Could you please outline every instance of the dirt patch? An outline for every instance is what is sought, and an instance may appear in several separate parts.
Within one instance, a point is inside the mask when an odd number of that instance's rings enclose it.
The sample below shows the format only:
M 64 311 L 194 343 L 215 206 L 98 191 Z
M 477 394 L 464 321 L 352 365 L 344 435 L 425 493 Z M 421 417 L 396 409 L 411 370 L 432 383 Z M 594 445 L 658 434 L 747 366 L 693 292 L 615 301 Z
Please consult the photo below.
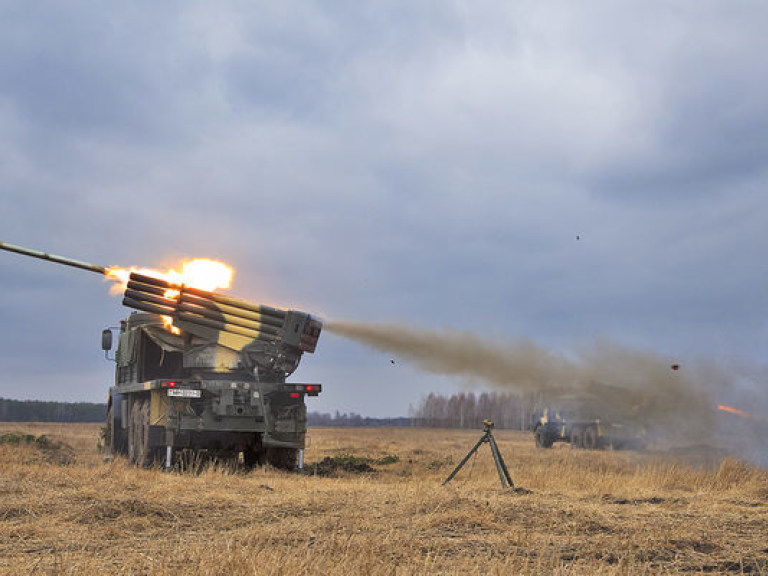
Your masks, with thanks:
M 666 502 L 666 498 L 654 497 L 649 498 L 631 499 L 626 499 L 622 498 L 613 500 L 611 503 L 621 505 L 641 505 L 648 504 L 655 505 L 662 504 Z
M 115 519 L 122 516 L 127 517 L 144 518 L 149 517 L 158 519 L 175 520 L 178 516 L 165 507 L 158 504 L 147 502 L 132 498 L 127 499 L 114 499 L 97 502 L 79 512 L 76 520 L 81 523 L 99 523 L 103 521 Z
M 4 445 L 13 446 L 21 448 L 30 448 L 36 451 L 43 456 L 44 460 L 50 463 L 61 465 L 68 465 L 73 463 L 75 459 L 75 450 L 70 446 L 64 442 L 52 440 L 45 435 L 36 436 L 31 434 L 12 433 L 3 434 L 0 438 L 0 445 Z
M 331 457 L 327 457 L 317 463 L 306 465 L 303 470 L 303 474 L 326 477 L 335 477 L 340 472 L 363 474 L 375 473 L 378 471 L 369 464 L 374 461 L 372 459 L 350 455 L 339 455 Z
M 680 550 L 691 550 L 700 554 L 711 554 L 719 550 L 719 546 L 711 542 L 692 539 L 680 539 L 678 540 L 671 540 L 670 543 Z

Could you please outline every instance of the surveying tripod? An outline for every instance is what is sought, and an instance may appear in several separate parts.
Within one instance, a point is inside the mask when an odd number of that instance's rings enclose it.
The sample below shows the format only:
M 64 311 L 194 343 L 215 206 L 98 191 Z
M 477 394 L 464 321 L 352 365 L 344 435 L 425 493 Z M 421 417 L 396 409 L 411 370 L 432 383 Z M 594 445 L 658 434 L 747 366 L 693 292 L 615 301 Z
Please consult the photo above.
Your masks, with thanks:
M 499 476 L 501 482 L 502 488 L 515 488 L 506 465 L 500 453 L 497 445 L 491 431 L 495 424 L 489 419 L 483 420 L 484 430 L 484 434 L 443 483 L 445 485 L 456 476 L 456 475 L 483 443 L 489 443 Z

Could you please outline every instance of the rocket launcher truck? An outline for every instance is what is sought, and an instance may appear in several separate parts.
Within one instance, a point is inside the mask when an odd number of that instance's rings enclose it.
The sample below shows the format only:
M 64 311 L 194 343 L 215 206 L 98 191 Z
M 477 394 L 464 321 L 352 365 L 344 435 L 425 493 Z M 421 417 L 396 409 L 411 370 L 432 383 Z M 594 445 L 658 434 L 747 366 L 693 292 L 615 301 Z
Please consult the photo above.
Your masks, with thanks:
M 649 420 L 649 403 L 643 394 L 635 393 L 620 387 L 592 381 L 577 390 L 548 390 L 546 394 L 542 393 L 537 401 L 532 428 L 536 445 L 541 448 L 551 448 L 555 442 L 571 443 L 572 448 L 593 450 L 602 448 L 623 449 L 641 449 L 646 446 Z
M 115 384 L 109 389 L 106 448 L 109 454 L 125 454 L 134 463 L 145 466 L 158 462 L 170 468 L 180 456 L 204 454 L 227 458 L 241 456 L 246 466 L 268 464 L 285 469 L 296 468 L 304 447 L 307 425 L 305 396 L 318 396 L 323 386 L 315 383 L 287 383 L 285 379 L 296 370 L 304 352 L 314 353 L 322 327 L 320 320 L 304 312 L 264 306 L 212 292 L 175 284 L 153 277 L 132 272 L 123 296 L 123 304 L 138 311 L 121 320 L 116 354 Z M 105 275 L 107 268 L 2 243 L 0 248 Z M 112 331 L 107 329 L 102 332 L 102 349 L 112 350 Z

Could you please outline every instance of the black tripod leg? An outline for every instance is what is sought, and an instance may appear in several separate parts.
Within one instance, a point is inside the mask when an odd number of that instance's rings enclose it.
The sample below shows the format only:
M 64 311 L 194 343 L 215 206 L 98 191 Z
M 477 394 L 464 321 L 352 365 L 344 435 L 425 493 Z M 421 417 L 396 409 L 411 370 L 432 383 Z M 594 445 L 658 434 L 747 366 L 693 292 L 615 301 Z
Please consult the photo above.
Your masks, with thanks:
M 501 482 L 503 488 L 508 487 L 504 480 L 506 479 L 510 488 L 515 488 L 509 472 L 493 436 L 489 434 L 489 441 Z
M 482 444 L 488 440 L 488 434 L 485 434 L 469 452 L 464 458 L 457 466 L 449 476 L 443 483 L 445 486 L 449 481 L 455 477 L 455 476 Z

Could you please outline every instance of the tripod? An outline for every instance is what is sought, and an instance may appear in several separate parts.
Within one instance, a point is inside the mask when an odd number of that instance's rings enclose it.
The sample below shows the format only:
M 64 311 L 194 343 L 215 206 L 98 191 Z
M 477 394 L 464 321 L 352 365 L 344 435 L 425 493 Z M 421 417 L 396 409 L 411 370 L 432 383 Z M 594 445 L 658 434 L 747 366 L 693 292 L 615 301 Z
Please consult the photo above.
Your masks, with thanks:
M 483 420 L 484 430 L 484 434 L 443 483 L 443 486 L 453 479 L 460 470 L 483 443 L 489 443 L 499 476 L 501 482 L 502 488 L 515 488 L 506 465 L 500 453 L 497 445 L 491 431 L 495 424 L 489 419 Z

